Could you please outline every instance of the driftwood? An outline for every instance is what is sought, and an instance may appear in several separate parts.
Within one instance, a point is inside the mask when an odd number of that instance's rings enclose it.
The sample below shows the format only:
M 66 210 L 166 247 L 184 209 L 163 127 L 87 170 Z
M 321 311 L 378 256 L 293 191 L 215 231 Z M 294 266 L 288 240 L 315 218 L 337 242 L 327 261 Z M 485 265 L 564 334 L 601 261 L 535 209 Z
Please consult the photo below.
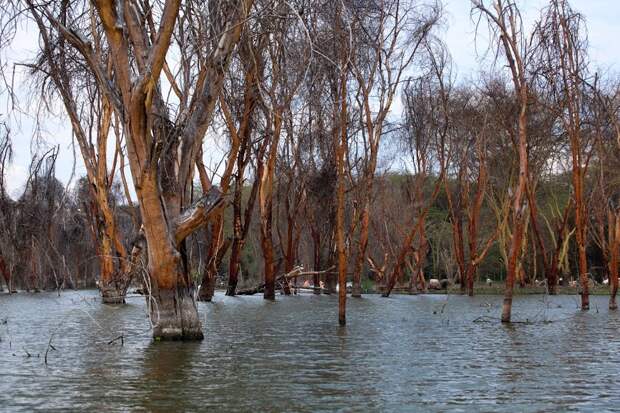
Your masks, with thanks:
M 334 267 L 321 271 L 303 271 L 303 266 L 296 266 L 293 270 L 276 278 L 275 283 L 275 290 L 284 290 L 286 286 L 290 288 L 290 281 L 298 277 L 312 275 L 330 273 L 334 268 Z M 265 287 L 265 283 L 262 283 L 255 287 L 246 289 L 238 290 L 236 294 L 239 295 L 252 295 L 263 292 Z M 317 289 L 322 291 L 326 289 L 318 287 L 292 287 L 298 290 L 302 288 L 314 290 Z

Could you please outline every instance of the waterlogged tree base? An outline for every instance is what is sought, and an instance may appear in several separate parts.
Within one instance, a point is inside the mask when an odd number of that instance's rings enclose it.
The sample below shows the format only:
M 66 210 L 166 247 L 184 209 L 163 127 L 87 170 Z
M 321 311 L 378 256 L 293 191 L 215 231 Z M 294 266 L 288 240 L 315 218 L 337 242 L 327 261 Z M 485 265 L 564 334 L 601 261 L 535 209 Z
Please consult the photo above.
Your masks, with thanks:
M 511 321 L 512 298 L 505 298 L 503 302 L 501 321 L 503 323 L 510 323 Z
M 125 304 L 125 292 L 114 288 L 101 288 L 102 302 L 104 304 Z
M 236 284 L 234 285 L 228 285 L 225 295 L 228 296 L 235 296 L 236 294 Z
M 581 310 L 584 311 L 589 311 L 590 307 L 589 302 L 589 292 L 583 292 L 583 291 L 579 294 L 581 294 Z
M 157 297 L 154 297 L 157 304 L 152 304 L 151 316 L 153 323 L 153 337 L 155 341 L 194 341 L 203 340 L 204 336 L 202 330 L 196 306 L 194 301 L 189 294 L 185 296 L 172 291 L 160 291 Z
M 208 278 L 206 282 L 202 284 L 199 290 L 198 295 L 198 301 L 205 302 L 211 302 L 215 292 L 215 279 Z
M 352 291 L 351 296 L 355 298 L 361 298 L 362 294 L 362 291 L 361 286 L 356 286 L 355 284 L 352 288 Z

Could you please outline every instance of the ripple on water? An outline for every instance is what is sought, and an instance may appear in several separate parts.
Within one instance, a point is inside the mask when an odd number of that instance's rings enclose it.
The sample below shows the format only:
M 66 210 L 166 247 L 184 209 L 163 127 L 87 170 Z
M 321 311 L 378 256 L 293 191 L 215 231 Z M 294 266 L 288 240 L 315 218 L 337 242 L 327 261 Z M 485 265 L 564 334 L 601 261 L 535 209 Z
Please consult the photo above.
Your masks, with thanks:
M 518 297 L 515 301 L 514 318 L 536 323 L 505 326 L 497 322 L 473 323 L 479 316 L 498 317 L 501 297 L 421 296 L 398 296 L 386 299 L 376 296 L 348 300 L 348 325 L 344 328 L 337 327 L 337 297 L 317 296 L 278 297 L 278 303 L 264 302 L 261 297 L 226 297 L 218 293 L 213 303 L 199 303 L 206 340 L 200 343 L 151 343 L 143 299 L 134 297 L 127 306 L 115 307 L 99 305 L 95 291 L 55 293 L 0 295 L 0 319 L 8 319 L 0 328 L 0 409 L 20 411 L 63 409 L 71 410 L 142 411 L 158 410 L 287 411 L 456 411 L 601 411 L 614 409 L 620 401 L 618 394 L 620 359 L 620 314 L 606 311 L 607 297 L 591 297 L 593 310 L 585 314 L 576 309 L 574 297 Z M 48 353 L 48 367 L 42 362 L 50 337 L 56 350 Z M 123 334 L 124 346 L 107 342 Z

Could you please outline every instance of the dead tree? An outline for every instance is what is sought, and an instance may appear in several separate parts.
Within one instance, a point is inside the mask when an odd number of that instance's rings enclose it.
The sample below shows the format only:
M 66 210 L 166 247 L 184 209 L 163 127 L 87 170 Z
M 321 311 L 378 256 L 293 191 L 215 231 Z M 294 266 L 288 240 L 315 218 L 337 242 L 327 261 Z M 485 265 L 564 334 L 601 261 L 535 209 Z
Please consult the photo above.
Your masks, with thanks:
M 413 7 L 400 0 L 389 0 L 372 7 L 352 8 L 352 30 L 355 35 L 351 63 L 351 68 L 357 89 L 355 93 L 357 104 L 356 110 L 360 111 L 360 127 L 362 139 L 362 156 L 359 173 L 360 185 L 358 204 L 360 205 L 357 248 L 357 256 L 354 262 L 352 292 L 353 297 L 361 297 L 361 275 L 363 268 L 368 244 L 370 213 L 373 195 L 373 185 L 379 157 L 379 151 L 386 124 L 386 119 L 401 83 L 404 72 L 410 68 L 423 44 L 441 18 L 441 13 L 438 4 L 431 4 Z
M 502 322 L 510 322 L 513 296 L 514 283 L 517 276 L 518 261 L 521 253 L 524 237 L 526 214 L 526 197 L 527 181 L 529 174 L 527 145 L 528 145 L 527 125 L 529 89 L 528 68 L 529 51 L 526 36 L 523 30 L 520 12 L 514 0 L 493 0 L 488 3 L 481 0 L 472 0 L 472 12 L 477 13 L 487 21 L 492 40 L 505 57 L 514 89 L 514 99 L 518 111 L 517 128 L 517 151 L 519 162 L 517 186 L 512 191 L 512 235 L 508 257 L 505 293 L 501 319 Z
M 583 16 L 573 11 L 566 0 L 552 0 L 539 27 L 540 39 L 540 46 L 545 57 L 545 62 L 548 69 L 546 79 L 554 91 L 563 128 L 568 136 L 571 155 L 572 177 L 574 196 L 576 240 L 578 253 L 578 263 L 582 310 L 589 310 L 589 276 L 586 252 L 587 222 L 586 200 L 584 182 L 590 158 L 587 148 L 587 136 L 585 136 L 582 115 L 584 111 L 584 92 L 587 84 L 582 80 L 588 78 L 583 21 Z
M 149 305 L 154 326 L 153 336 L 160 339 L 202 339 L 203 335 L 193 297 L 193 287 L 185 256 L 185 239 L 204 224 L 212 213 L 223 205 L 219 190 L 214 188 L 192 204 L 191 191 L 195 165 L 221 89 L 226 68 L 253 4 L 252 0 L 229 1 L 218 4 L 194 4 L 181 12 L 182 1 L 172 0 L 154 4 L 132 2 L 96 1 L 92 6 L 61 1 L 37 2 L 28 0 L 28 17 L 36 22 L 41 34 L 53 33 L 55 40 L 48 43 L 53 52 L 71 49 L 83 69 L 95 80 L 99 91 L 120 119 L 127 144 L 127 155 L 140 210 L 148 249 L 148 270 L 151 287 Z M 173 41 L 184 53 L 197 52 L 178 61 L 178 77 L 171 73 L 167 60 L 173 58 L 170 52 Z M 178 98 L 178 106 L 167 105 L 166 100 L 170 95 L 163 90 L 161 76 L 166 76 L 172 93 Z M 183 33 L 197 28 L 204 31 L 200 36 L 187 36 Z M 212 23 L 208 28 L 193 22 L 205 18 Z M 200 43 L 205 37 L 213 42 Z
M 442 45 L 424 41 L 428 63 L 427 73 L 419 78 L 409 80 L 404 89 L 405 117 L 403 139 L 405 148 L 409 151 L 413 168 L 411 191 L 411 201 L 414 217 L 407 226 L 408 230 L 399 250 L 383 296 L 388 298 L 397 281 L 401 280 L 407 259 L 414 251 L 414 243 L 418 238 L 418 247 L 415 272 L 410 287 L 412 291 L 423 275 L 423 268 L 428 246 L 425 233 L 426 219 L 431 208 L 442 187 L 448 157 L 445 142 L 449 126 L 448 104 L 450 92 L 450 81 L 447 55 Z M 430 186 L 430 195 L 424 192 Z
M 454 125 L 449 135 L 454 140 L 450 143 L 453 152 L 451 159 L 454 164 L 455 190 L 452 189 L 446 173 L 444 183 L 452 227 L 454 252 L 460 275 L 461 292 L 473 296 L 474 292 L 474 281 L 478 267 L 485 257 L 498 235 L 498 228 L 487 235 L 485 240 L 480 241 L 480 214 L 485 200 L 489 176 L 487 157 L 488 148 L 487 144 L 490 124 L 485 113 L 481 113 L 478 109 L 486 110 L 485 100 L 464 91 L 461 96 L 451 102 Z M 465 217 L 467 224 L 463 223 Z
M 286 118 L 292 116 L 291 103 L 303 82 L 311 56 L 305 27 L 301 27 L 295 11 L 291 11 L 290 7 L 284 2 L 276 2 L 275 11 L 283 16 L 289 15 L 288 19 L 272 20 L 267 25 L 272 34 L 266 46 L 266 64 L 270 69 L 269 76 L 261 80 L 261 105 L 265 122 L 265 138 L 266 149 L 263 169 L 257 177 L 260 181 L 258 191 L 258 202 L 260 221 L 260 237 L 263 256 L 265 285 L 264 299 L 275 300 L 275 255 L 273 239 L 273 208 L 275 172 L 282 136 L 286 131 L 283 127 Z
M 14 244 L 12 241 L 12 213 L 13 206 L 7 192 L 6 183 L 6 179 L 7 169 L 11 163 L 13 151 L 12 150 L 12 143 L 10 137 L 10 130 L 3 121 L 0 125 L 0 229 L 0 272 L 6 284 L 9 293 L 16 292 L 12 278 L 12 271 L 5 258 L 9 250 Z

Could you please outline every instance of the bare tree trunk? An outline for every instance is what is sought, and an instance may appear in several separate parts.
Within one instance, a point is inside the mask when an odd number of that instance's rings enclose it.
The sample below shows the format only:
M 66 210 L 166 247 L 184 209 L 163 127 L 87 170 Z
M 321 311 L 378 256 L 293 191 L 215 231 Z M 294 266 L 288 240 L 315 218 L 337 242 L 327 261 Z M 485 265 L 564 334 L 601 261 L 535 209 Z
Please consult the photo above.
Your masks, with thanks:
M 436 181 L 434 189 L 425 207 L 425 208 L 419 210 L 417 220 L 408 233 L 403 242 L 401 247 L 391 274 L 388 278 L 386 287 L 382 297 L 388 297 L 396 284 L 397 280 L 400 280 L 402 276 L 402 269 L 405 264 L 405 261 L 412 248 L 413 242 L 418 232 L 423 232 L 422 226 L 424 225 L 426 216 L 438 194 L 443 182 L 443 170 L 442 172 L 442 176 Z
M 474 294 L 474 281 L 477 268 L 477 265 L 471 264 L 469 264 L 467 270 L 467 293 L 471 298 Z
M 222 214 L 215 217 L 211 225 L 211 239 L 207 256 L 207 265 L 205 266 L 200 287 L 198 293 L 198 300 L 208 302 L 212 300 L 215 290 L 215 286 L 219 267 L 218 258 L 220 250 L 223 246 L 222 240 L 223 234 L 223 218 Z
M 610 217 L 609 228 L 610 233 L 613 234 L 611 246 L 611 254 L 609 265 L 610 274 L 609 275 L 609 282 L 611 290 L 610 292 L 609 307 L 610 310 L 616 310 L 618 307 L 616 302 L 616 298 L 618 289 L 618 275 L 619 267 L 618 262 L 620 251 L 620 217 L 616 214 L 609 212 Z
M 150 310 L 153 327 L 153 337 L 157 340 L 201 340 L 203 336 L 196 306 L 193 297 L 193 288 L 186 265 L 182 261 L 181 255 L 175 246 L 175 241 L 166 235 L 170 232 L 158 193 L 158 183 L 156 177 L 145 174 L 142 187 L 138 194 L 142 216 L 147 216 L 151 219 L 144 220 L 143 228 L 148 248 L 148 270 L 151 282 L 151 295 L 155 300 L 147 300 Z
M 360 221 L 360 231 L 358 245 L 358 253 L 353 274 L 352 289 L 351 296 L 359 298 L 361 295 L 362 290 L 361 285 L 361 276 L 363 269 L 368 242 L 369 224 L 369 209 L 370 205 L 367 201 L 362 211 L 362 215 Z
M 238 277 L 240 266 L 240 257 L 244 242 L 241 238 L 241 229 L 240 216 L 238 216 L 235 207 L 233 229 L 234 233 L 233 238 L 229 263 L 229 273 L 228 284 L 226 294 L 228 296 L 235 296 L 238 282 Z
M 271 229 L 271 219 L 269 219 L 261 230 L 261 246 L 263 251 L 264 265 L 264 277 L 265 283 L 264 298 L 270 300 L 275 300 L 275 273 L 274 262 L 273 243 L 271 237 L 272 234 Z M 266 216 L 270 218 L 270 213 Z
M 100 255 L 100 263 L 101 269 L 99 289 L 100 289 L 103 304 L 125 304 L 125 299 L 126 289 L 119 285 L 117 281 L 118 276 L 115 265 L 111 240 L 104 235 L 101 240 Z
M 347 260 L 345 242 L 345 161 L 347 138 L 347 116 L 346 93 L 346 73 L 343 69 L 340 81 L 341 85 L 341 106 L 339 134 L 335 137 L 336 141 L 336 148 L 335 153 L 336 157 L 337 175 L 336 212 L 336 241 L 338 256 L 339 314 L 339 324 L 343 327 L 346 323 L 346 289 L 347 267 Z M 340 22 L 340 16 L 338 16 L 338 26 Z
M 8 292 L 11 293 L 16 293 L 16 291 L 13 286 L 12 283 L 12 279 L 11 274 L 9 270 L 6 265 L 5 261 L 2 255 L 0 255 L 0 272 L 1 272 L 6 283 Z
M 319 232 L 313 228 L 311 228 L 311 232 L 313 241 L 313 261 L 315 274 L 314 272 L 313 277 L 313 288 L 314 286 L 313 294 L 317 295 L 321 294 L 321 290 L 319 289 L 320 281 L 320 274 L 317 272 L 320 271 L 322 262 L 321 257 L 321 237 Z
M 513 207 L 513 235 L 511 240 L 505 290 L 502 312 L 501 321 L 507 323 L 511 321 L 511 314 L 514 284 L 517 273 L 517 263 L 521 254 L 525 220 L 524 208 L 526 208 L 524 200 L 528 175 L 527 133 L 526 135 L 527 119 L 527 92 L 523 88 L 521 99 L 521 108 L 518 125 L 519 137 L 518 147 L 519 155 L 519 172 L 518 185 L 514 196 Z
M 264 298 L 270 300 L 275 300 L 275 271 L 273 239 L 272 229 L 273 221 L 273 184 L 276 162 L 278 145 L 279 141 L 282 123 L 281 113 L 278 111 L 274 111 L 269 115 L 273 115 L 271 132 L 271 140 L 269 149 L 267 162 L 261 176 L 257 179 L 260 179 L 259 194 L 259 202 L 261 234 L 261 246 L 263 254 L 264 264 L 264 275 L 265 285 Z
M 578 257 L 579 279 L 581 291 L 581 310 L 589 310 L 589 282 L 587 262 L 586 251 L 586 223 L 584 217 L 585 213 L 583 197 L 583 188 L 582 169 L 579 163 L 579 157 L 573 156 L 573 178 L 575 205 L 575 215 L 576 229 L 575 234 L 578 250 Z

